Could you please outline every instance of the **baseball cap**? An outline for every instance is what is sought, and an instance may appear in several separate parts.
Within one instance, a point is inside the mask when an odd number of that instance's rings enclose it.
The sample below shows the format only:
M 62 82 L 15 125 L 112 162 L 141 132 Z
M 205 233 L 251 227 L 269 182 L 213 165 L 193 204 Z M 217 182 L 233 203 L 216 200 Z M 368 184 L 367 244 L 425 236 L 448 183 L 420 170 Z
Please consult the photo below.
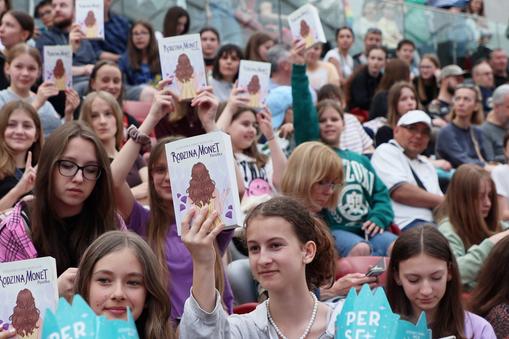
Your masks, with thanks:
M 462 76 L 467 73 L 459 66 L 457 65 L 449 65 L 444 67 L 443 67 L 440 73 L 440 78 L 441 80 L 447 77 L 452 76 Z
M 404 114 L 399 120 L 397 124 L 397 126 L 406 126 L 414 124 L 421 122 L 421 123 L 425 123 L 428 127 L 432 127 L 431 123 L 431 119 L 428 114 L 427 115 L 424 111 L 418 110 L 413 110 Z

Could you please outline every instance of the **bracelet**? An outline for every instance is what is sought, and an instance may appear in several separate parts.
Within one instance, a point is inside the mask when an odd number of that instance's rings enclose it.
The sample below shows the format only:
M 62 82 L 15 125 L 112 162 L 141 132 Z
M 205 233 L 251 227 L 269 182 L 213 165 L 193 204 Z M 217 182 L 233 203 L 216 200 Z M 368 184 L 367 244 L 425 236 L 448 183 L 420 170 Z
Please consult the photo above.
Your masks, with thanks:
M 135 125 L 131 125 L 127 130 L 128 135 L 134 142 L 143 146 L 149 145 L 151 141 L 149 136 L 143 132 L 139 131 L 137 127 Z

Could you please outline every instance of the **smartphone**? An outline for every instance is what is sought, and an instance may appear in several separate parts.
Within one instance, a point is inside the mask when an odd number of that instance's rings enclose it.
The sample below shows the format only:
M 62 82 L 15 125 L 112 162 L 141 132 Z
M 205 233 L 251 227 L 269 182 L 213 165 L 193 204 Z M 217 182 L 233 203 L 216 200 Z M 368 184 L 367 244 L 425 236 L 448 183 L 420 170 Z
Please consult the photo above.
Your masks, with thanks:
M 385 265 L 385 258 L 381 258 L 376 264 L 367 271 L 365 275 L 368 277 L 377 277 L 384 273 L 385 271 L 386 266 Z

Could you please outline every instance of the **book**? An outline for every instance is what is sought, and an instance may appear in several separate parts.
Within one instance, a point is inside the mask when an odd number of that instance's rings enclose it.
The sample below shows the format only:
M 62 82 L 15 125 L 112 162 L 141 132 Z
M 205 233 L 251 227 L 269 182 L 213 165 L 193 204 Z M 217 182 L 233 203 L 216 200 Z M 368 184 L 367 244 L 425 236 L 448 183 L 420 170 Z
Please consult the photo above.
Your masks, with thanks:
M 266 98 L 268 94 L 269 88 L 271 65 L 270 63 L 245 60 L 240 60 L 239 76 L 237 86 L 246 89 L 249 96 L 249 102 L 248 106 L 254 108 L 260 108 L 264 106 L 266 102 Z
M 242 224 L 239 195 L 236 178 L 235 163 L 230 136 L 222 131 L 218 131 L 167 143 L 165 147 L 169 175 L 178 234 L 181 235 L 181 222 L 192 206 L 200 208 L 206 206 L 211 213 L 215 209 L 219 214 L 214 223 L 223 223 L 227 229 L 236 227 Z
M 312 4 L 307 4 L 302 6 L 290 14 L 288 18 L 290 29 L 294 38 L 306 41 L 305 47 L 308 48 L 318 42 L 326 43 L 326 39 L 322 25 L 319 16 L 318 10 Z
M 207 85 L 205 69 L 200 36 L 199 34 L 184 35 L 160 39 L 158 43 L 161 66 L 162 80 L 171 79 L 173 83 L 168 87 L 177 94 L 180 100 L 188 100 L 194 98 L 199 89 Z
M 84 33 L 87 39 L 104 39 L 104 4 L 103 0 L 76 0 L 75 7 L 75 20 L 81 27 L 82 32 Z
M 44 46 L 44 62 L 43 81 L 53 81 L 58 89 L 61 91 L 72 87 L 72 48 L 69 46 Z
M 10 326 L 15 327 L 19 338 L 39 338 L 42 331 L 43 318 L 47 310 L 55 311 L 58 301 L 58 291 L 56 267 L 56 260 L 50 256 L 28 260 L 0 263 L 0 325 L 5 330 Z

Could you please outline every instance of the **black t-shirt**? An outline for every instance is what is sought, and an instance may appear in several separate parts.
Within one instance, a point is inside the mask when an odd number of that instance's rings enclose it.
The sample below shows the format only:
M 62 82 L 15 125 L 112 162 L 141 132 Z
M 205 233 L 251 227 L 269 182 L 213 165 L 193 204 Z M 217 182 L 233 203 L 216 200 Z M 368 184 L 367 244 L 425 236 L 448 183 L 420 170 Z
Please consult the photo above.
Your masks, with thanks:
M 17 180 L 15 176 L 8 176 L 1 180 L 0 183 L 0 199 L 4 197 L 13 187 L 15 187 L 18 182 L 18 178 Z

